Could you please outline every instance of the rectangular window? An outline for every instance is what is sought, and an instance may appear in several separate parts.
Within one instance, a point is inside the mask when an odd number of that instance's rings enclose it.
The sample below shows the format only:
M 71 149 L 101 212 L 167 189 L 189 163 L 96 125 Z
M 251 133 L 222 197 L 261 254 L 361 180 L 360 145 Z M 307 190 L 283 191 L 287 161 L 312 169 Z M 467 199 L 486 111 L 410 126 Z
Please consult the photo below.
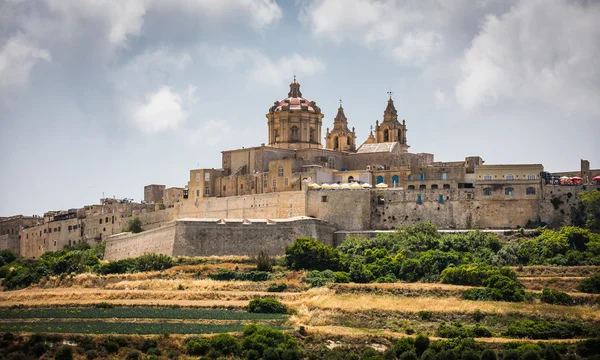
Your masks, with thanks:
M 99 224 L 102 224 L 102 220 L 100 217 L 99 222 Z
M 441 203 L 444 203 L 444 195 L 442 194 L 440 195 L 439 196 L 439 201 L 437 202 Z
M 420 195 L 418 195 L 417 199 L 417 203 L 420 204 L 422 204 L 422 196 Z
M 321 199 L 322 202 L 327 202 L 328 201 L 328 197 L 326 196 L 322 196 Z
M 226 186 L 224 184 L 223 188 L 223 192 L 227 191 L 226 190 Z
M 265 177 L 263 183 L 263 188 L 267 188 L 268 186 L 268 179 L 269 178 Z
M 197 189 L 196 192 L 196 196 L 199 197 L 199 189 Z
M 288 186 L 289 180 L 288 182 L 288 178 L 285 178 L 284 181 L 284 185 L 287 186 Z
M 200 173 L 196 173 L 196 180 L 197 182 L 200 181 Z
M 72 231 L 72 226 L 68 226 L 68 230 L 69 232 Z
M 447 174 L 446 173 L 442 173 L 442 180 L 447 180 Z
M 243 184 L 240 184 L 240 190 L 243 190 Z
M 211 181 L 210 180 L 210 173 L 205 173 L 205 182 Z
M 276 188 L 276 179 L 273 179 L 272 182 L 272 187 L 275 188 Z
M 536 175 L 534 174 L 528 174 L 527 177 L 528 180 L 536 180 Z
M 491 181 L 492 179 L 492 175 L 490 174 L 486 174 L 483 176 L 483 180 L 487 181 Z
M 425 180 L 425 177 L 424 173 L 421 173 L 420 176 L 420 180 L 423 181 Z
M 59 225 L 58 230 L 59 233 L 61 231 L 61 227 Z
M 54 241 L 54 247 L 58 246 L 57 245 L 57 241 Z
M 209 196 L 210 194 L 210 190 L 208 186 L 206 186 L 205 189 L 204 194 L 205 196 Z

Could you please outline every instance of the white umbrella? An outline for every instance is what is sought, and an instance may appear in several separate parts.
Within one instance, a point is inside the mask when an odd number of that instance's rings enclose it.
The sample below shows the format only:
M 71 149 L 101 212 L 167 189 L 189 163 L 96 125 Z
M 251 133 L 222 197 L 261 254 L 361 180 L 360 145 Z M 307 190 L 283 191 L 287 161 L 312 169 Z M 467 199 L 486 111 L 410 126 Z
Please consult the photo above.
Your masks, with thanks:
M 346 183 L 342 183 L 340 186 L 340 188 L 347 189 L 349 189 L 350 188 L 350 184 Z
M 331 189 L 339 189 L 340 187 L 340 185 L 336 183 L 332 184 L 330 186 Z
M 308 185 L 309 189 L 317 189 L 321 188 L 321 185 L 313 183 Z
M 361 189 L 362 187 L 361 185 L 355 182 L 349 185 L 349 187 L 353 189 Z
M 331 189 L 331 185 L 330 185 L 326 183 L 322 184 L 321 183 L 321 188 L 324 189 Z
M 384 183 L 380 183 L 375 186 L 378 188 L 387 188 L 388 186 L 388 185 Z
M 367 183 L 364 183 L 360 186 L 363 188 L 372 188 L 372 185 Z

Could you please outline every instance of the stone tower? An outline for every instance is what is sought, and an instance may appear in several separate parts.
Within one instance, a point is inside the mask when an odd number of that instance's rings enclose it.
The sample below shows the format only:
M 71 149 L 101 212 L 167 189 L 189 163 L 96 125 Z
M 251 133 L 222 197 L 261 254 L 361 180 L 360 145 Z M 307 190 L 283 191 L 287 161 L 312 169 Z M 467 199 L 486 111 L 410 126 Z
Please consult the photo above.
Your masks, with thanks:
M 383 121 L 380 125 L 378 120 L 376 121 L 375 132 L 375 139 L 376 143 L 393 142 L 399 142 L 403 151 L 407 151 L 409 147 L 407 144 L 406 131 L 407 131 L 405 121 L 399 122 L 396 108 L 395 108 L 393 100 L 390 95 L 387 106 L 384 112 Z
M 348 127 L 348 122 L 341 104 L 341 102 L 334 120 L 334 126 L 332 131 L 330 132 L 328 127 L 325 138 L 326 140 L 326 148 L 329 149 L 339 151 L 356 151 L 356 137 L 354 127 L 351 132 Z
M 290 85 L 290 90 L 287 98 L 275 102 L 266 115 L 268 122 L 268 145 L 274 147 L 290 149 L 322 148 L 321 137 L 322 119 L 324 115 L 314 101 L 310 101 L 302 97 L 299 84 L 294 77 L 294 81 Z

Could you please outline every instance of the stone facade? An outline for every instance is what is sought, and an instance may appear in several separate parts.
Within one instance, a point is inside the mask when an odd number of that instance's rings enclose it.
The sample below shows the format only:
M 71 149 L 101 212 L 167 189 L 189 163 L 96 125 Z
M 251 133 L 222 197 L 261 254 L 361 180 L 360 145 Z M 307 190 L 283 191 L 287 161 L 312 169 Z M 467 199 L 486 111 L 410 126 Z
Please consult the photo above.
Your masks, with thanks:
M 284 254 L 285 247 L 293 243 L 296 238 L 303 237 L 317 238 L 326 244 L 333 245 L 333 236 L 335 229 L 330 225 L 318 219 L 306 218 L 293 218 L 288 220 L 269 221 L 263 220 L 255 221 L 212 219 L 184 219 L 178 220 L 158 229 L 152 230 L 137 234 L 126 234 L 109 237 L 106 245 L 105 259 L 114 260 L 140 256 L 145 253 L 158 253 L 173 256 L 193 256 L 256 255 L 262 250 L 272 255 L 280 255 Z
M 163 203 L 163 198 L 165 189 L 165 185 L 150 184 L 144 187 L 144 202 L 148 204 L 158 204 Z

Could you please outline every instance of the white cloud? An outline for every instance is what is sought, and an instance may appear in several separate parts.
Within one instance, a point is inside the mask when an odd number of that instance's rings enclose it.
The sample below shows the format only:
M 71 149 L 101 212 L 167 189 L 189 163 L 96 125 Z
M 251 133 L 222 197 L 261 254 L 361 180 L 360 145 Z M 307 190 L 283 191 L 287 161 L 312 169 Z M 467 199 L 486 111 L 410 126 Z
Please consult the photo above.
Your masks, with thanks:
M 222 143 L 225 136 L 230 136 L 232 128 L 227 121 L 217 120 L 208 120 L 203 122 L 199 128 L 188 132 L 188 142 L 193 145 L 202 144 L 206 144 L 210 146 L 215 146 Z
M 435 99 L 437 104 L 441 106 L 444 106 L 448 104 L 448 100 L 446 94 L 439 88 L 437 88 L 434 93 L 434 97 Z
M 464 109 L 472 109 L 502 100 L 525 101 L 535 101 L 561 107 L 567 110 L 600 112 L 600 22 L 600 4 L 558 0 L 551 3 L 539 0 L 521 1 L 507 13 L 501 16 L 489 15 L 462 60 L 462 75 L 455 88 L 457 101 Z
M 442 47 L 442 36 L 438 33 L 430 31 L 426 32 L 412 32 L 407 34 L 403 37 L 399 46 L 394 49 L 393 55 L 401 64 L 408 65 L 420 65 L 424 63 L 432 56 L 440 52 Z
M 0 89 L 16 87 L 20 88 L 26 85 L 29 79 L 30 72 L 34 65 L 40 61 L 51 61 L 51 56 L 48 51 L 35 46 L 24 36 L 20 34 L 8 39 L 7 43 L 0 49 Z
M 277 85 L 289 80 L 292 74 L 298 74 L 302 76 L 310 76 L 325 71 L 326 67 L 324 63 L 319 59 L 315 57 L 304 57 L 296 53 L 289 56 L 283 57 L 275 61 L 261 54 L 255 54 L 252 56 L 254 63 L 254 67 L 251 71 L 250 76 L 253 81 L 260 83 L 271 85 Z
M 194 102 L 193 96 L 196 89 L 192 84 L 185 91 L 179 92 L 174 92 L 169 86 L 163 86 L 155 92 L 146 94 L 145 101 L 136 103 L 130 106 L 130 117 L 132 124 L 145 133 L 156 133 L 179 128 L 186 120 L 189 116 L 189 112 L 186 108 L 189 103 Z
M 317 57 L 305 56 L 296 53 L 276 59 L 272 59 L 259 50 L 246 48 L 235 48 L 223 46 L 219 48 L 215 48 L 205 45 L 201 47 L 201 53 L 204 57 L 209 65 L 215 68 L 231 70 L 238 68 L 241 64 L 248 65 L 246 69 L 247 75 L 252 82 L 270 85 L 279 85 L 289 80 L 294 73 L 302 77 L 317 74 L 325 71 L 326 67 L 325 63 Z

